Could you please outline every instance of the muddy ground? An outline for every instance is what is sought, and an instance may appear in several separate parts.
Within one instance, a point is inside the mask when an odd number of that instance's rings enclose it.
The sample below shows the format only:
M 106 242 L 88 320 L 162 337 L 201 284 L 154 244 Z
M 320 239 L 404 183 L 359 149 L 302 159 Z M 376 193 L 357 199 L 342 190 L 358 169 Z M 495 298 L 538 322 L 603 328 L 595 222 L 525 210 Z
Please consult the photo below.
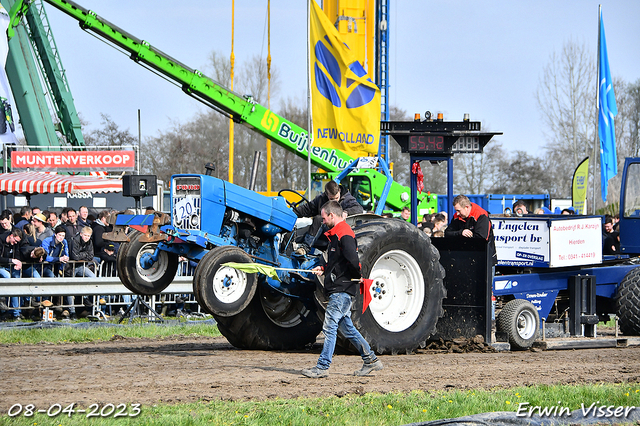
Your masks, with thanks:
M 360 357 L 350 355 L 336 355 L 329 378 L 309 379 L 300 375 L 300 370 L 314 365 L 321 349 L 320 342 L 307 351 L 289 352 L 244 351 L 233 348 L 224 338 L 176 337 L 158 340 L 146 339 L 125 339 L 115 335 L 112 341 L 81 344 L 0 345 L 0 370 L 2 374 L 2 393 L 0 409 L 3 414 L 14 404 L 34 404 L 39 408 L 58 403 L 64 406 L 73 402 L 86 407 L 93 403 L 178 403 L 202 400 L 259 400 L 278 397 L 284 398 L 311 397 L 379 392 L 507 387 L 538 384 L 568 384 L 640 382 L 640 347 L 601 349 L 483 353 L 446 353 L 441 350 L 419 350 L 413 355 L 381 356 L 385 369 L 369 377 L 356 377 L 351 374 L 361 366 Z

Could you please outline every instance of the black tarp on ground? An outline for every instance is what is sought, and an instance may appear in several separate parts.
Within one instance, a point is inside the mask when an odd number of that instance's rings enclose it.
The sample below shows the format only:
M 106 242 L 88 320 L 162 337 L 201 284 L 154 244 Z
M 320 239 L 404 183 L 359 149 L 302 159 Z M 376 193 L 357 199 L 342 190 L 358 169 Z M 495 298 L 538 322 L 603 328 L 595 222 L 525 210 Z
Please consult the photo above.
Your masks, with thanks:
M 630 407 L 622 407 L 628 409 L 628 415 L 617 417 L 607 415 L 605 407 L 601 416 L 593 415 L 593 409 L 590 410 L 587 416 L 583 415 L 582 409 L 576 410 L 567 415 L 561 416 L 546 416 L 542 417 L 537 414 L 530 416 L 517 416 L 517 412 L 499 412 L 485 413 L 457 418 L 437 420 L 427 422 L 413 423 L 403 426 L 428 426 L 451 425 L 467 425 L 471 426 L 484 425 L 498 426 L 521 425 L 541 426 L 562 425 L 615 425 L 635 423 L 640 422 L 640 407 L 628 406 Z M 590 409 L 588 405 L 585 410 Z M 612 408 L 614 411 L 617 407 Z

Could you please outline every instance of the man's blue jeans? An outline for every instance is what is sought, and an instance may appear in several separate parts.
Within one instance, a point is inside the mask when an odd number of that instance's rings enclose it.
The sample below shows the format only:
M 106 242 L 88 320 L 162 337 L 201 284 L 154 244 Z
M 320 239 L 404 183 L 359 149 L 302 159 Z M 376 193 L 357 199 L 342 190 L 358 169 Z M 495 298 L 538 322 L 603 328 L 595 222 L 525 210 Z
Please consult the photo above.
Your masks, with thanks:
M 345 337 L 356 347 L 365 363 L 373 362 L 376 358 L 375 354 L 371 349 L 369 345 L 363 337 L 354 326 L 350 317 L 351 311 L 352 300 L 350 295 L 346 293 L 334 293 L 329 296 L 329 300 L 324 319 L 323 330 L 325 337 L 323 348 L 317 363 L 317 368 L 324 370 L 329 369 L 335 348 L 336 340 L 338 331 Z
M 75 307 L 73 306 L 75 302 L 75 297 L 73 296 L 65 296 L 65 300 L 67 305 L 69 305 L 69 306 L 68 310 L 70 314 L 75 314 Z M 50 267 L 45 266 L 42 273 L 44 277 L 53 278 L 57 277 Z
M 41 277 L 37 270 L 33 266 L 29 266 L 23 265 L 24 267 L 22 269 L 18 270 L 12 267 L 10 272 L 3 268 L 1 273 L 0 271 L 0 277 L 8 278 L 9 273 L 12 278 L 39 278 Z M 17 308 L 21 306 L 20 298 L 24 304 L 29 303 L 31 297 L 19 297 L 15 296 L 10 298 L 10 307 Z M 13 312 L 13 317 L 18 318 L 21 313 L 21 309 L 15 309 Z

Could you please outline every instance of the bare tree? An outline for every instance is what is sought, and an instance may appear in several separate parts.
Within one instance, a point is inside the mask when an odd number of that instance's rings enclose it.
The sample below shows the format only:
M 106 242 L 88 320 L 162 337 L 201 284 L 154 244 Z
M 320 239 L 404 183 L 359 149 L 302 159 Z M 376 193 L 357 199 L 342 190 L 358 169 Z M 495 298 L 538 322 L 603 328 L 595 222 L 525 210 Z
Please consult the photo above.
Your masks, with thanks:
M 229 165 L 227 161 L 229 150 L 229 116 L 212 110 L 197 114 L 192 120 L 184 124 L 174 122 L 172 128 L 145 142 L 145 159 L 148 163 L 148 170 L 166 180 L 174 173 L 201 173 L 205 162 L 213 161 L 216 165 L 215 175 L 222 178 L 227 178 Z M 255 151 L 265 152 L 266 138 L 245 126 L 234 126 L 234 183 L 243 186 L 248 186 Z M 266 104 L 267 96 L 267 70 L 265 60 L 256 56 L 238 67 L 239 81 L 233 91 L 244 96 L 251 96 L 257 103 Z M 210 62 L 205 68 L 215 81 L 227 88 L 230 84 L 230 71 L 229 60 L 213 51 L 209 58 Z M 258 176 L 256 190 L 265 190 L 266 184 L 265 154 L 260 163 L 261 172 Z M 279 83 L 279 74 L 277 69 L 271 69 L 271 93 L 274 98 L 278 91 Z
M 616 146 L 618 174 L 609 180 L 609 186 L 607 200 L 609 204 L 614 204 L 619 201 L 620 190 L 622 178 L 622 170 L 624 163 L 626 157 L 634 157 L 640 155 L 640 138 L 639 134 L 640 124 L 640 80 L 633 84 L 628 84 L 619 78 L 614 78 L 613 83 L 618 113 L 614 120 L 616 140 Z M 600 172 L 598 171 L 594 180 L 594 184 L 596 188 L 600 188 Z M 596 196 L 596 206 L 599 208 L 604 206 L 600 198 Z M 597 152 L 596 164 L 599 165 L 600 159 Z
M 459 154 L 454 157 L 454 192 L 462 194 L 484 194 L 491 188 L 495 187 L 497 182 L 500 182 L 502 178 L 501 171 L 501 166 L 509 162 L 505 160 L 506 154 L 500 143 L 493 143 L 486 146 L 482 154 Z
M 221 52 L 212 51 L 209 57 L 209 61 L 203 69 L 207 76 L 208 76 L 219 84 L 225 87 L 230 87 L 231 76 L 230 78 L 231 70 L 229 57 L 225 57 L 219 53 Z
M 501 194 L 535 194 L 539 193 L 552 194 L 554 193 L 552 177 L 546 172 L 543 162 L 540 158 L 530 155 L 524 151 L 515 151 L 512 155 L 502 157 L 499 166 L 499 179 L 494 180 L 493 186 L 489 188 L 489 192 Z
M 628 151 L 628 155 L 636 157 L 640 155 L 640 79 L 635 82 L 635 83 L 627 85 L 625 91 L 630 100 L 629 101 L 629 132 Z
M 272 166 L 277 173 L 272 173 L 272 188 L 275 190 L 286 188 L 297 190 L 301 190 L 307 187 L 307 161 L 296 154 L 285 148 L 274 144 L 273 149 Z M 306 130 L 308 126 L 307 113 L 308 110 L 306 101 L 290 97 L 281 101 L 279 105 L 279 114 Z
M 584 157 L 592 155 L 595 129 L 595 65 L 594 56 L 585 45 L 571 40 L 565 43 L 561 52 L 552 54 L 540 80 L 536 95 L 538 105 L 547 128 L 546 134 L 547 142 L 544 148 L 549 168 L 546 172 L 559 182 L 570 182 L 574 169 Z M 562 184 L 557 196 L 568 197 L 570 185 Z
M 400 147 L 391 136 L 389 139 L 389 158 L 386 160 L 392 163 L 394 180 L 403 185 L 408 186 L 410 181 L 410 157 L 408 153 L 402 153 Z M 409 119 L 409 115 L 406 110 L 404 110 L 395 105 L 391 105 L 389 112 L 391 121 L 401 121 Z M 430 188 L 426 183 L 426 174 L 425 176 L 425 188 Z
M 218 160 L 228 156 L 228 126 L 223 115 L 213 111 L 198 114 L 192 121 L 185 124 L 173 123 L 169 130 L 161 132 L 157 137 L 147 138 L 143 144 L 142 157 L 145 172 L 156 174 L 158 178 L 168 182 L 172 174 L 181 173 L 204 173 L 204 163 L 214 162 L 216 169 L 214 176 L 225 178 L 228 174 L 227 162 Z
M 131 133 L 129 129 L 121 130 L 117 124 L 113 121 L 109 115 L 101 113 L 101 123 L 102 127 L 94 130 L 84 135 L 85 143 L 87 145 L 104 146 L 130 146 L 138 144 L 138 138 Z

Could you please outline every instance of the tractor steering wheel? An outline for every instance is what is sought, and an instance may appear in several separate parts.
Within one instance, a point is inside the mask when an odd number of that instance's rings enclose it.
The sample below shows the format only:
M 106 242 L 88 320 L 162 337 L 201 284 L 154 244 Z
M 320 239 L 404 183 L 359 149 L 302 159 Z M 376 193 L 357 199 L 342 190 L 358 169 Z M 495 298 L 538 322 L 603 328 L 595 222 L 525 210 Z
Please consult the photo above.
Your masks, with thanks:
M 309 202 L 303 195 L 296 191 L 291 189 L 283 189 L 278 192 L 278 196 L 283 196 L 284 199 L 288 206 L 293 209 L 297 208 L 300 205 L 306 202 L 307 203 Z M 287 192 L 290 192 L 300 197 L 300 200 L 296 202 L 292 202 L 282 195 L 282 194 Z

